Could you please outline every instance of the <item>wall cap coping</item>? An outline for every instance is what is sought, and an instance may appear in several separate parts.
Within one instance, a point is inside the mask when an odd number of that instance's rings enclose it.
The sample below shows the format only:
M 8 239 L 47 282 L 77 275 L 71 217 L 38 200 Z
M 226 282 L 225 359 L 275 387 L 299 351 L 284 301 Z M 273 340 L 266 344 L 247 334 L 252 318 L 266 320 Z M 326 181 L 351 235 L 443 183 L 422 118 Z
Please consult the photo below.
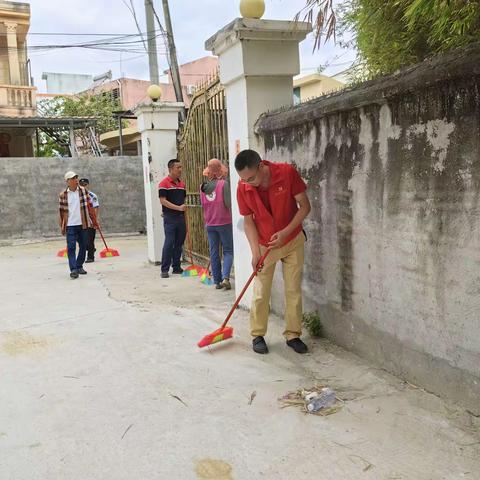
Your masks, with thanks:
M 158 101 L 160 102 L 146 104 L 146 103 L 138 105 L 134 110 L 135 115 L 141 114 L 154 113 L 161 113 L 166 112 L 170 113 L 175 112 L 180 112 L 184 107 L 184 103 L 180 102 L 166 102 Z
M 263 113 L 256 122 L 254 129 L 255 134 L 261 134 L 285 128 L 289 128 L 306 123 L 333 113 L 352 110 L 365 106 L 374 104 L 383 105 L 390 99 L 427 88 L 443 82 L 480 76 L 480 41 L 466 47 L 432 57 L 421 62 L 405 68 L 393 74 L 327 94 L 295 106 L 288 105 L 279 109 Z
M 272 41 L 295 42 L 300 43 L 312 30 L 311 23 L 305 22 L 237 18 L 216 33 L 205 42 L 205 50 L 212 51 L 215 55 L 219 55 L 236 43 L 243 40 Z

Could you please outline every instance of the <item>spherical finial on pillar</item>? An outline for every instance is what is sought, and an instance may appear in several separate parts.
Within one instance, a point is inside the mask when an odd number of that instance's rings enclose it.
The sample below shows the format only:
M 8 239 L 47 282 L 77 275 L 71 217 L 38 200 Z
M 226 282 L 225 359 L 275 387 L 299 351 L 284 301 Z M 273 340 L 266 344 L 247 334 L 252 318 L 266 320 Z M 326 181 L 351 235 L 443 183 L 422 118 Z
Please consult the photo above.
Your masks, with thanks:
M 153 84 L 148 87 L 147 92 L 148 95 L 153 102 L 154 102 L 158 101 L 161 97 L 162 93 L 161 87 L 155 84 Z
M 240 12 L 243 18 L 251 18 L 260 19 L 263 15 L 265 11 L 265 4 L 264 0 L 240 0 Z

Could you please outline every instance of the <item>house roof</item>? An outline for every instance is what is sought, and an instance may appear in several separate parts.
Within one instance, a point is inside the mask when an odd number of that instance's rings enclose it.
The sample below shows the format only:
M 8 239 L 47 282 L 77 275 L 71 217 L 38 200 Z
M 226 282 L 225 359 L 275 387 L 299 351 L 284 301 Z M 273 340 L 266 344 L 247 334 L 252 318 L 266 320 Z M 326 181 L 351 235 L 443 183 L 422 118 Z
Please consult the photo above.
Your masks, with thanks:
M 38 117 L 40 116 L 32 117 L 12 117 L 0 116 L 0 126 L 10 128 L 36 128 L 40 127 L 61 128 L 68 128 L 71 126 L 75 129 L 84 128 L 95 125 L 97 121 L 97 117 Z
M 111 149 L 118 148 L 120 143 L 120 139 L 119 130 L 113 130 L 115 131 L 106 132 L 100 135 L 100 143 L 106 146 Z M 125 128 L 122 128 L 122 143 L 124 146 L 132 144 L 136 142 L 141 139 L 141 135 L 139 132 L 137 127 L 129 127 Z

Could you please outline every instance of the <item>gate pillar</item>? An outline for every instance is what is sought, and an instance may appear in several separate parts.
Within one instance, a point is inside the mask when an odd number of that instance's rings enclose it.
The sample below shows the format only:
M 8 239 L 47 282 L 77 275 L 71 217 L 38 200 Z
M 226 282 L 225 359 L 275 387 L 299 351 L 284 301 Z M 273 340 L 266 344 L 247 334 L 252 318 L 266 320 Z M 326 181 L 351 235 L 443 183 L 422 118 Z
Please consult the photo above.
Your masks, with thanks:
M 177 145 L 178 115 L 183 107 L 183 103 L 175 103 L 159 102 L 146 105 L 140 105 L 135 111 L 138 121 L 138 128 L 141 135 L 145 194 L 147 232 L 148 244 L 148 260 L 158 265 L 161 261 L 164 236 L 162 212 L 158 194 L 158 184 L 168 173 L 167 163 L 171 159 L 177 157 Z

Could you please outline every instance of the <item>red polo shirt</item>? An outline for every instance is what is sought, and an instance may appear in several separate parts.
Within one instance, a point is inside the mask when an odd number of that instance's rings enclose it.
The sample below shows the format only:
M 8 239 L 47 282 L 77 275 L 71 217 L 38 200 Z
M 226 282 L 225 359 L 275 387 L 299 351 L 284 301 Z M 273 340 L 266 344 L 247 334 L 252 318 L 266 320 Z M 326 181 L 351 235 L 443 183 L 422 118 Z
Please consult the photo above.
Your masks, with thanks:
M 182 205 L 185 203 L 186 195 L 186 187 L 184 183 L 179 179 L 176 183 L 170 176 L 166 176 L 159 184 L 158 187 L 158 191 L 159 197 L 164 197 L 170 202 L 176 205 Z M 168 217 L 168 216 L 179 217 L 184 215 L 184 212 L 171 209 L 162 205 L 162 211 L 164 215 L 164 219 Z
M 270 212 L 266 207 L 259 193 L 258 188 L 240 181 L 237 188 L 237 198 L 240 214 L 244 216 L 252 215 L 258 232 L 260 245 L 267 246 L 273 234 L 283 229 L 291 222 L 298 210 L 297 203 L 294 196 L 306 191 L 306 185 L 295 168 L 291 165 L 283 163 L 273 163 L 265 160 L 261 162 L 270 168 L 271 177 L 267 193 L 270 206 Z M 300 224 L 286 240 L 285 244 L 297 236 L 303 229 Z

